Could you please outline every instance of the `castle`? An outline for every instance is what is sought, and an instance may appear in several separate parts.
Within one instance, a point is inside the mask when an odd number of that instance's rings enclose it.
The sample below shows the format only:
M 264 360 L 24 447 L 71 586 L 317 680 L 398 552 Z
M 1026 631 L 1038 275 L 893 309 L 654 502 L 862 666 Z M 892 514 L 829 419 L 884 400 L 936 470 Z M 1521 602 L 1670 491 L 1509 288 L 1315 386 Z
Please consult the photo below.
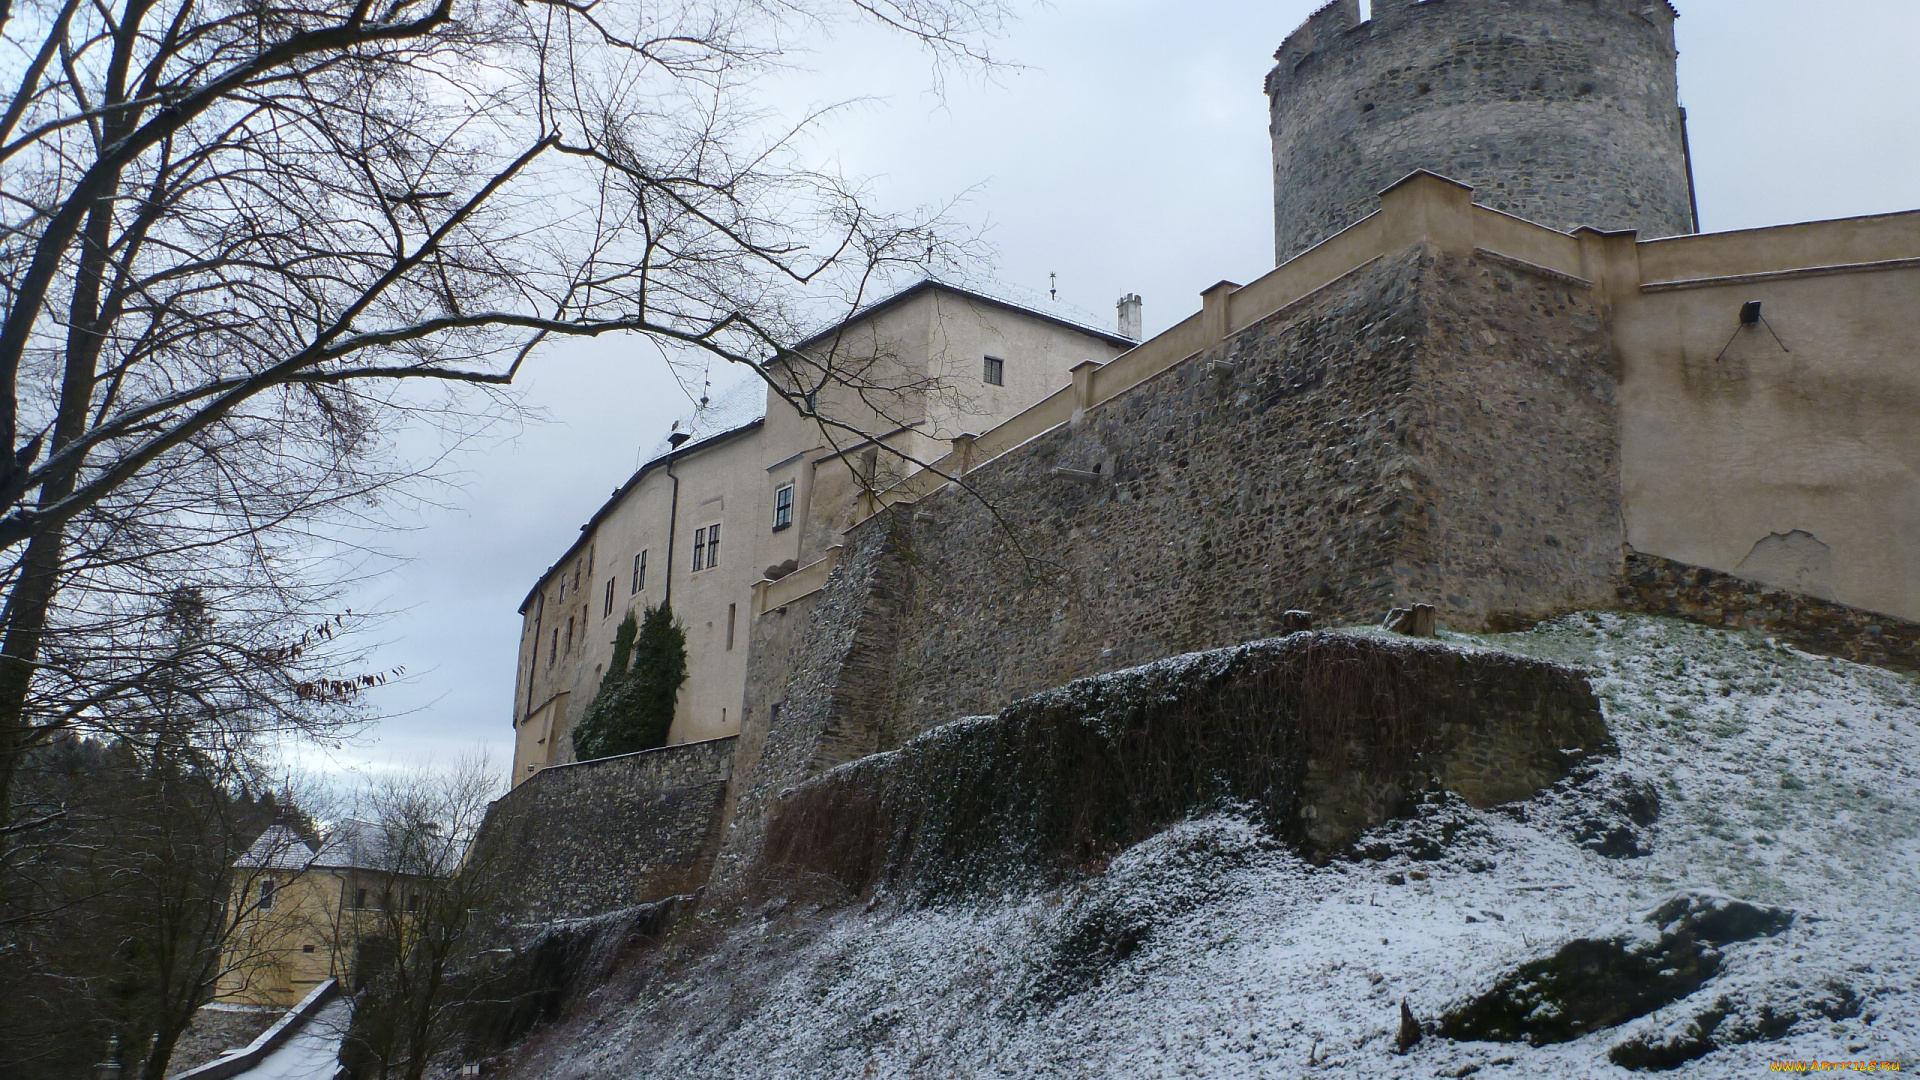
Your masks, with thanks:
M 768 813 L 793 785 L 944 723 L 1083 676 L 1287 632 L 1301 610 L 1329 623 L 1377 622 L 1390 608 L 1427 603 L 1455 629 L 1504 629 L 1572 610 L 1623 607 L 1760 630 L 1812 649 L 1898 667 L 1920 666 L 1920 212 L 1698 235 L 1669 4 L 1650 0 L 1378 0 L 1364 22 L 1356 0 L 1334 0 L 1285 41 L 1265 85 L 1272 105 L 1277 269 L 1254 282 L 1210 287 L 1192 316 L 1144 343 L 929 283 L 806 344 L 868 364 L 895 404 L 869 414 L 838 404 L 849 425 L 902 448 L 823 445 L 774 391 L 762 422 L 675 451 L 636 474 L 529 596 L 515 711 L 517 789 L 496 807 L 494 832 L 524 847 L 529 916 L 582 915 L 732 882 L 759 856 Z M 668 749 L 574 765 L 554 753 L 567 698 L 591 693 L 617 615 L 646 593 L 640 567 L 675 567 L 696 678 Z M 961 375 L 989 385 L 995 359 L 1036 379 L 1002 396 L 942 398 Z M 695 494 L 671 492 L 702 453 L 715 463 Z M 705 567 L 717 522 L 727 575 Z M 947 333 L 943 311 L 959 306 L 967 332 Z

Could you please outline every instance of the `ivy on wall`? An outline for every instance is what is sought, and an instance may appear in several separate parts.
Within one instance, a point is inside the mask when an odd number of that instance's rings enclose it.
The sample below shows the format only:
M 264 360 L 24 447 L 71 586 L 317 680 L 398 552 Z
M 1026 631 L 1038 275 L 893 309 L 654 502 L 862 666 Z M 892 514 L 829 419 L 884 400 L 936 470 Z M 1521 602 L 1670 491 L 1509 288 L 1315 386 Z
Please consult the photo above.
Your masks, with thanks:
M 575 759 L 583 761 L 658 748 L 666 744 L 680 689 L 688 677 L 684 629 L 674 619 L 670 608 L 664 604 L 646 608 L 641 621 L 629 613 L 617 629 L 612 662 L 581 723 L 573 731 Z

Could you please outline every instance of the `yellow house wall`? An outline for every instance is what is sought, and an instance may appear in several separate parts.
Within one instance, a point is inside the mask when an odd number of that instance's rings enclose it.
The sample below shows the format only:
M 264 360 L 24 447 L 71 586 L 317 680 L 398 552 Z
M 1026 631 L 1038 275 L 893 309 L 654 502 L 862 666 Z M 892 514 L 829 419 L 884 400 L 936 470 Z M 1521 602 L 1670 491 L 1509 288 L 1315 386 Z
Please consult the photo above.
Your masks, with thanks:
M 218 1001 L 289 1008 L 323 981 L 341 974 L 344 966 L 336 955 L 337 925 L 345 877 L 333 871 L 311 870 L 298 874 L 257 871 L 236 874 L 232 887 L 235 910 L 245 910 L 233 936 L 223 972 L 215 987 Z M 275 880 L 274 902 L 271 910 L 258 910 L 256 902 L 260 881 Z

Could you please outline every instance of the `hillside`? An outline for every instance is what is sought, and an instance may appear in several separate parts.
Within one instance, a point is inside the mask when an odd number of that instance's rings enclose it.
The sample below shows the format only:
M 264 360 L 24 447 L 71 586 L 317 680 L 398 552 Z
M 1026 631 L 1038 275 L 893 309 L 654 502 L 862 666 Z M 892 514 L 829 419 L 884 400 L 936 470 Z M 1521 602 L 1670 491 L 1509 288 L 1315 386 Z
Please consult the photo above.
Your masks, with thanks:
M 1750 1076 L 1781 1060 L 1874 1060 L 1920 1066 L 1920 783 L 1920 685 L 1910 679 L 1665 619 L 1585 614 L 1510 636 L 1443 635 L 1456 646 L 1509 650 L 1588 668 L 1621 751 L 1588 776 L 1519 806 L 1477 812 L 1456 799 L 1434 798 L 1417 819 L 1375 831 L 1356 846 L 1367 855 L 1314 867 L 1279 845 L 1233 807 L 1187 822 L 1120 854 L 1099 874 L 1071 887 L 933 907 L 775 904 L 727 930 L 689 926 L 667 964 L 643 960 L 577 1004 L 570 1019 L 534 1035 L 505 1066 L 512 1077 L 1222 1077 L 1319 1075 L 1581 1077 L 1632 1075 L 1608 1056 L 1700 1077 Z M 1681 907 L 1725 912 L 1729 898 L 1779 908 L 1761 928 L 1695 949 L 1700 988 L 1642 1017 L 1560 1043 L 1450 1041 L 1434 1032 L 1442 1017 L 1498 987 L 1519 965 L 1548 958 L 1570 942 L 1671 943 L 1644 915 L 1687 889 Z M 1425 1032 L 1401 1055 L 1403 1000 Z

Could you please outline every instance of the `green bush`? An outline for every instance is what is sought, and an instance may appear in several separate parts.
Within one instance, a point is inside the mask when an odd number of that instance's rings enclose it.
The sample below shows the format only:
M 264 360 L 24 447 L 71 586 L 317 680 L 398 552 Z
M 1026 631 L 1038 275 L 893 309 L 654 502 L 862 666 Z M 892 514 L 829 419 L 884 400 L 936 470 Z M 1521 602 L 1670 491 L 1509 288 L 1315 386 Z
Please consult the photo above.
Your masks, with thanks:
M 613 661 L 582 721 L 573 732 L 575 758 L 582 761 L 653 749 L 666 744 L 680 689 L 688 676 L 684 629 L 675 622 L 669 606 L 648 607 L 638 625 L 630 612 L 616 631 Z

